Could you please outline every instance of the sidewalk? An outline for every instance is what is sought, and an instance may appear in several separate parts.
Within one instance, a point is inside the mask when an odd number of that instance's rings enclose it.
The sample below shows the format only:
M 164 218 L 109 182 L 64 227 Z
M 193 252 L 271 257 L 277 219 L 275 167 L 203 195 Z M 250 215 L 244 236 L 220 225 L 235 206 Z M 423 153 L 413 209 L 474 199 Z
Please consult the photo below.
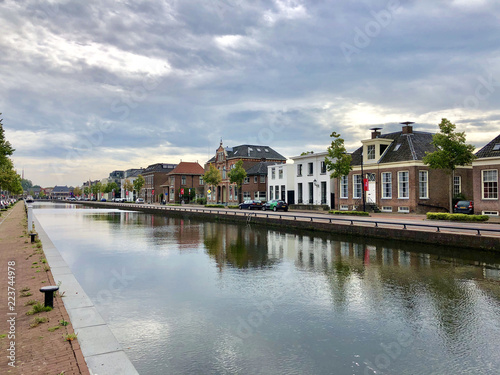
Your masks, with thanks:
M 0 374 L 46 374 L 51 375 L 90 374 L 77 341 L 65 341 L 63 335 L 74 333 L 71 323 L 65 327 L 58 324 L 62 320 L 69 321 L 69 317 L 63 304 L 61 297 L 54 298 L 54 310 L 47 312 L 43 312 L 32 315 L 25 314 L 33 307 L 25 304 L 32 299 L 43 303 L 44 298 L 39 289 L 44 286 L 55 285 L 51 271 L 46 271 L 47 264 L 43 262 L 45 257 L 37 246 L 42 244 L 30 244 L 30 238 L 26 233 L 26 217 L 23 203 L 19 202 L 0 217 L 0 238 L 1 292 L 0 314 L 3 318 L 0 324 L 0 349 L 2 353 L 15 354 L 10 360 L 6 355 L 2 355 L 0 361 Z M 11 303 L 13 299 L 8 298 L 9 287 L 15 289 L 15 305 Z M 33 327 L 36 318 L 45 318 L 48 320 Z M 15 274 L 8 275 L 8 265 Z M 10 366 L 13 359 L 15 367 Z M 8 284 L 14 280 L 16 284 Z

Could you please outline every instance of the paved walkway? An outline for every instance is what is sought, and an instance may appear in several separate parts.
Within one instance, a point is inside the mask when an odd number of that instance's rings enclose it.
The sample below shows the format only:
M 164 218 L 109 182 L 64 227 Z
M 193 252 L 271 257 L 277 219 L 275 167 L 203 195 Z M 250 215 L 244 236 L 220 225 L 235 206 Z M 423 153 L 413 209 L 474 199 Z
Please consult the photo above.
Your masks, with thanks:
M 30 238 L 26 233 L 26 217 L 23 203 L 20 202 L 0 216 L 0 271 L 1 292 L 0 313 L 1 318 L 0 329 L 0 349 L 2 354 L 0 358 L 0 374 L 24 374 L 28 375 L 39 374 L 55 375 L 90 374 L 81 351 L 77 340 L 66 342 L 63 336 L 74 332 L 71 324 L 63 327 L 58 323 L 62 320 L 69 321 L 69 317 L 60 297 L 54 298 L 54 307 L 52 311 L 39 313 L 32 315 L 25 315 L 32 307 L 26 303 L 31 300 L 44 301 L 43 295 L 39 290 L 42 286 L 55 285 L 51 271 L 45 271 L 44 254 L 35 244 L 30 244 Z M 14 300 L 8 298 L 9 287 L 15 288 L 15 305 L 7 303 Z M 15 276 L 15 284 L 9 285 L 9 281 L 8 268 L 10 263 L 11 278 Z M 46 318 L 46 322 L 33 326 L 36 318 Z M 10 360 L 4 353 L 15 354 Z M 8 338 L 9 333 L 15 333 L 15 337 Z M 13 362 L 15 368 L 8 364 Z M 24 297 L 23 294 L 32 294 Z

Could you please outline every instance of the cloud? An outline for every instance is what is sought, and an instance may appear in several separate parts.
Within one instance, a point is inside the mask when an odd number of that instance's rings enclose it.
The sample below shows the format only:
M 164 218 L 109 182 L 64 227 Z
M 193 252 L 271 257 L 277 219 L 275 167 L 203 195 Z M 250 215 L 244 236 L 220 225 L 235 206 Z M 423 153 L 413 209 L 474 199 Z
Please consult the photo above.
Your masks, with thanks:
M 357 148 L 361 139 L 369 138 L 369 127 L 382 126 L 385 131 L 397 131 L 402 121 L 416 121 L 415 130 L 436 131 L 441 118 L 446 117 L 468 134 L 468 140 L 479 148 L 500 132 L 498 105 L 500 101 L 500 53 L 496 36 L 499 32 L 500 5 L 496 1 L 364 0 L 355 1 L 243 0 L 225 0 L 209 3 L 196 0 L 127 2 L 106 0 L 82 2 L 25 0 L 0 2 L 2 29 L 0 65 L 0 107 L 7 136 L 16 149 L 14 160 L 18 168 L 25 166 L 25 175 L 40 185 L 54 185 L 56 180 L 75 185 L 89 178 L 103 178 L 113 170 L 139 167 L 158 162 L 177 162 L 181 159 L 205 161 L 212 156 L 221 138 L 227 146 L 248 143 L 265 143 L 286 156 L 298 155 L 305 150 L 323 151 L 329 143 L 329 135 L 334 130 L 342 134 L 350 150 Z M 71 151 L 80 155 L 78 163 L 66 163 Z M 353 46 L 355 51 L 346 58 L 345 45 Z M 50 165 L 59 165 L 59 171 L 51 170 Z

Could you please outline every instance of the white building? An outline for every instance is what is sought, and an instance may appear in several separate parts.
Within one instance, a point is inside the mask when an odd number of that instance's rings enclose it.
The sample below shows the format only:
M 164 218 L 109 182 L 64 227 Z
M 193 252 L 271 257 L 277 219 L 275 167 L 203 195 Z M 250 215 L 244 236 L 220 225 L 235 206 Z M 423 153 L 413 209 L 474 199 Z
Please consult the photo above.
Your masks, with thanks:
M 121 197 L 130 202 L 131 201 L 135 201 L 135 200 L 138 196 L 137 192 L 133 191 L 125 191 L 124 186 L 126 180 L 130 180 L 128 181 L 133 185 L 134 181 L 138 178 L 137 177 L 145 170 L 141 168 L 137 169 L 130 169 L 126 171 L 125 170 L 124 177 L 121 181 Z
M 295 194 L 295 204 L 314 205 L 327 205 L 332 208 L 333 180 L 330 179 L 330 175 L 326 168 L 325 161 L 326 151 L 319 153 L 312 153 L 291 158 L 294 162 L 294 173 L 292 174 L 295 178 L 294 186 Z
M 268 200 L 277 199 L 283 200 L 290 204 L 296 203 L 296 199 L 294 199 L 294 168 L 293 164 L 275 164 L 267 166 L 267 184 Z

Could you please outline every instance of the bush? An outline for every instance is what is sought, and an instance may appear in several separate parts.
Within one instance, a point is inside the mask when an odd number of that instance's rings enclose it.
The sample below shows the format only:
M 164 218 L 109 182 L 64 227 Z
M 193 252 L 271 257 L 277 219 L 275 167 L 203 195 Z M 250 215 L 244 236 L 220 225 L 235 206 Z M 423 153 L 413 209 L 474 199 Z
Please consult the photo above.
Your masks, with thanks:
M 456 221 L 477 222 L 481 222 L 489 220 L 489 217 L 486 215 L 474 215 L 458 214 L 440 213 L 436 213 L 430 212 L 426 215 L 428 220 L 441 220 Z
M 206 205 L 207 201 L 207 199 L 205 198 L 199 198 L 195 200 L 195 203 L 202 205 Z
M 206 204 L 205 207 L 210 208 L 226 208 L 226 206 L 221 204 Z
M 330 210 L 329 212 L 330 214 L 341 215 L 345 215 L 362 216 L 370 216 L 368 212 L 358 211 L 346 211 Z
M 239 207 L 239 205 L 228 205 L 227 208 L 232 209 L 238 209 Z

